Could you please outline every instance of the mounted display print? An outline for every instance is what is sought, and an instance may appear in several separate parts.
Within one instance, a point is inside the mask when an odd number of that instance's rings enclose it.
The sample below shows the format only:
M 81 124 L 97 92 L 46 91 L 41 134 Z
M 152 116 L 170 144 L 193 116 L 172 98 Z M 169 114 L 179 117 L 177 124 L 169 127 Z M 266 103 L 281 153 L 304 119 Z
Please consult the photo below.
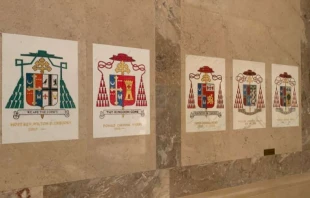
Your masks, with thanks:
M 78 111 L 77 107 L 78 101 L 78 43 L 73 41 L 9 34 L 2 34 L 2 134 L 2 143 L 10 143 L 33 142 L 64 140 L 78 139 Z
M 299 96 L 299 88 L 298 84 L 299 80 L 298 73 L 298 67 L 294 66 L 291 66 L 274 64 L 272 66 L 272 91 L 273 95 L 272 102 L 272 127 L 284 127 L 299 126 L 299 104 L 298 100 Z
M 93 46 L 93 97 L 94 101 L 93 110 L 93 135 L 95 138 L 140 135 L 150 134 L 150 55 L 149 50 L 123 47 L 95 44 Z
M 188 55 L 186 58 L 186 72 L 185 76 L 186 84 L 186 132 L 196 132 L 217 131 L 226 130 L 226 121 L 225 98 L 225 60 L 226 59 Z
M 233 119 L 233 129 L 243 129 L 266 128 L 266 121 L 265 90 L 265 65 L 264 63 L 248 61 L 238 60 L 233 60 Z

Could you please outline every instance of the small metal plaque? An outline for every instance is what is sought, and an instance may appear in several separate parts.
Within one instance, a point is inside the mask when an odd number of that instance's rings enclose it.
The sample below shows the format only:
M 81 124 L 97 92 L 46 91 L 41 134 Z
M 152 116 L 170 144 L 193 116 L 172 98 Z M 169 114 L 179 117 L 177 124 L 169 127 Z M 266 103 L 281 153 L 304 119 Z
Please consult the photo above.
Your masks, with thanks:
M 275 149 L 274 148 L 272 149 L 265 149 L 264 152 L 264 156 L 273 155 L 275 155 Z

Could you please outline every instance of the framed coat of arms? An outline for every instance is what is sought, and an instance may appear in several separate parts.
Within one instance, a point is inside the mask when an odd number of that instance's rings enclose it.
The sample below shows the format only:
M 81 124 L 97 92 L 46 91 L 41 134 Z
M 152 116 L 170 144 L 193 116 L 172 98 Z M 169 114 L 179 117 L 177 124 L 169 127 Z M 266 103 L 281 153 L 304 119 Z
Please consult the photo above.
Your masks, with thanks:
M 3 96 L 2 101 L 3 109 L 2 113 L 3 129 L 2 143 L 9 143 L 47 141 L 74 139 L 78 139 L 78 112 L 77 108 L 78 100 L 78 71 L 77 42 L 64 40 L 9 34 L 3 34 L 2 75 L 2 80 Z
M 93 115 L 94 132 L 93 134 L 95 138 L 140 135 L 150 134 L 150 69 L 149 50 L 106 45 L 94 44 L 93 46 L 93 77 L 93 100 L 94 98 Z
M 186 84 L 186 132 L 195 132 L 218 131 L 225 130 L 226 128 L 225 92 L 225 59 L 199 56 L 188 55 L 186 58 L 186 72 L 185 76 Z
M 265 86 L 265 64 L 263 63 L 249 61 L 235 60 L 233 62 L 233 97 L 234 95 L 233 104 L 233 129 L 246 129 L 261 128 L 265 128 L 266 124 Z
M 272 127 L 284 127 L 299 126 L 299 101 L 298 103 L 299 95 L 299 78 L 298 67 L 295 66 L 291 66 L 274 64 L 272 66 L 272 91 L 273 95 L 272 100 Z

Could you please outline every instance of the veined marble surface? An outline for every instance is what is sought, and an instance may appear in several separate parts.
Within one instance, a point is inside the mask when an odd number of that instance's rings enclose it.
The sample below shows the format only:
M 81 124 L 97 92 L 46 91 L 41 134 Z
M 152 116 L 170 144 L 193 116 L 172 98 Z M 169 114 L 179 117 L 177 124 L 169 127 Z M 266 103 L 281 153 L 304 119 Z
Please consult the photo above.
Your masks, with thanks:
M 277 0 L 204 0 L 144 0 L 121 0 L 117 1 L 99 0 L 88 0 L 26 1 L 11 0 L 1 2 L 0 13 L 0 32 L 14 33 L 79 41 L 79 108 L 79 140 L 54 142 L 7 145 L 0 145 L 0 190 L 5 191 L 6 195 L 16 195 L 17 189 L 29 188 L 30 192 L 34 192 L 31 187 L 43 188 L 43 197 L 141 197 L 179 197 L 281 177 L 287 175 L 310 172 L 310 92 L 306 90 L 310 85 L 309 77 L 310 67 L 309 46 L 310 34 L 309 30 L 310 4 L 308 0 L 293 0 L 289 1 Z M 188 134 L 184 132 L 185 81 L 184 76 L 185 54 L 225 58 L 226 74 L 232 74 L 232 59 L 265 62 L 267 85 L 271 85 L 271 63 L 299 66 L 301 70 L 301 127 L 273 129 L 271 125 L 271 111 L 266 114 L 266 128 L 241 131 L 233 131 L 232 101 L 227 102 L 227 114 L 226 131 Z M 151 81 L 151 135 L 143 136 L 93 139 L 92 102 L 92 43 L 150 49 Z M 226 84 L 227 98 L 232 98 L 232 76 L 228 76 Z M 266 148 L 275 148 L 276 155 L 263 157 Z M 266 86 L 266 102 L 271 100 L 271 87 Z M 269 101 L 266 109 L 272 107 Z

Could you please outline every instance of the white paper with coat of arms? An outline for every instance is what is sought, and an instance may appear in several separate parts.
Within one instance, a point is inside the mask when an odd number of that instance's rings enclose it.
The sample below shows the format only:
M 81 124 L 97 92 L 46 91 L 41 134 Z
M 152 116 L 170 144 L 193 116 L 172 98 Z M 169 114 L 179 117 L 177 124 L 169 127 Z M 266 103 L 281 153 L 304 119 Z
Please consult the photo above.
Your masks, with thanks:
M 208 57 L 188 55 L 186 58 L 186 71 L 185 75 L 186 83 L 186 132 L 196 132 L 217 131 L 226 130 L 226 119 L 225 96 L 225 59 L 219 58 Z
M 299 80 L 298 73 L 298 67 L 294 66 L 291 66 L 274 64 L 272 66 L 272 95 L 273 93 L 272 102 L 272 127 L 286 127 L 299 126 L 299 105 L 298 101 L 299 95 L 299 88 L 298 84 Z
M 265 97 L 266 99 L 265 90 L 265 63 L 248 61 L 238 60 L 233 60 L 233 119 L 233 129 L 245 129 L 266 128 L 266 110 Z
M 97 44 L 93 44 L 93 138 L 129 136 L 150 134 L 150 54 L 149 50 L 116 46 Z
M 78 43 L 74 41 L 63 40 L 29 36 L 10 34 L 2 34 L 2 143 L 11 143 L 34 142 L 64 140 L 78 139 L 78 70 Z

